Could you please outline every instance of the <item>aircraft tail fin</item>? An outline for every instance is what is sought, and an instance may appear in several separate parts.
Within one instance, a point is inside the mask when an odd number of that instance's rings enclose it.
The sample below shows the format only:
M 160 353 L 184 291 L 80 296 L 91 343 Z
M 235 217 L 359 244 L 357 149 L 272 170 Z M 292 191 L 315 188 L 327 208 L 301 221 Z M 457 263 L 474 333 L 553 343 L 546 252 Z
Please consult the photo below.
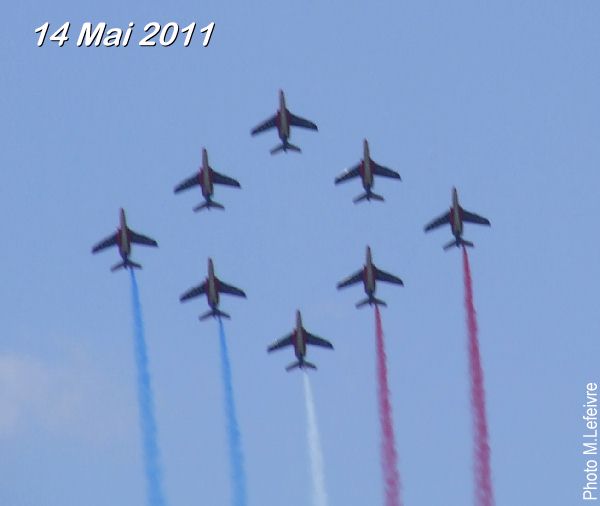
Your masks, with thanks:
M 382 300 L 376 298 L 372 296 L 373 297 L 367 297 L 367 298 L 356 303 L 356 308 L 360 308 L 368 304 L 371 305 L 373 304 L 382 306 L 387 308 L 387 304 Z
M 142 269 L 142 266 L 139 264 L 130 260 L 126 260 L 121 262 L 120 262 L 111 267 L 111 272 L 114 272 L 122 268 L 127 269 L 127 268 L 136 269 Z
M 200 204 L 193 209 L 194 212 L 197 212 L 206 209 L 210 210 L 211 208 L 215 208 L 224 210 L 225 209 L 223 205 L 219 203 L 212 200 L 206 200 L 206 201 Z
M 462 246 L 469 247 L 474 247 L 474 245 L 472 242 L 465 240 L 461 238 L 459 238 L 451 241 L 442 247 L 446 251 L 450 249 L 454 246 L 458 248 L 458 247 Z
M 285 370 L 289 372 L 296 368 L 299 368 L 300 366 L 300 362 L 298 361 L 294 362 L 293 362 L 287 366 L 286 366 Z
M 219 318 L 230 319 L 230 315 L 216 308 L 215 308 L 208 311 L 199 317 L 199 321 L 204 321 L 210 317 Z
M 293 151 L 300 153 L 302 151 L 299 147 L 288 142 L 286 142 L 277 146 L 270 150 L 271 155 L 278 153 L 282 151 L 287 152 L 288 150 Z
M 355 204 L 365 200 L 371 201 L 370 200 L 384 201 L 384 197 L 378 194 L 371 192 L 366 192 L 354 198 L 353 201 Z
M 313 364 L 305 360 L 301 361 L 297 361 L 292 363 L 288 365 L 285 369 L 289 372 L 296 368 L 305 369 L 307 368 L 315 370 L 317 369 L 316 365 Z
M 453 240 L 443 246 L 443 249 L 446 251 L 453 247 L 454 246 L 458 247 L 459 245 L 458 241 L 457 240 Z
M 289 150 L 301 153 L 301 149 L 299 147 L 288 142 L 287 144 L 286 142 L 286 146 L 285 150 Z

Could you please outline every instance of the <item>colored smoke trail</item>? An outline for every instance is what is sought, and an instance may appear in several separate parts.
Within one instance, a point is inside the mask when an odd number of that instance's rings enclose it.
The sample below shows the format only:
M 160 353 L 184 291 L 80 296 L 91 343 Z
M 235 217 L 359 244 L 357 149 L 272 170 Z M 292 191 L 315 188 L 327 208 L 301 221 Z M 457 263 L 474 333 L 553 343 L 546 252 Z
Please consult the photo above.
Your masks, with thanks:
M 308 374 L 303 374 L 306 411 L 307 417 L 307 435 L 310 458 L 311 472 L 313 484 L 313 506 L 327 506 L 328 500 L 325 485 L 324 467 L 322 451 L 314 401 L 312 390 Z
M 381 426 L 382 437 L 381 446 L 381 461 L 385 485 L 385 506 L 401 506 L 400 491 L 400 480 L 397 463 L 397 457 L 392 417 L 392 412 L 388 382 L 384 336 L 379 308 L 375 304 L 376 336 L 377 370 L 379 411 Z
M 130 268 L 131 284 L 131 293 L 134 321 L 135 354 L 137 370 L 139 417 L 142 433 L 142 437 L 145 471 L 147 483 L 147 500 L 149 506 L 164 506 L 165 502 L 162 487 L 162 477 L 160 465 L 160 457 L 157 442 L 157 431 L 154 413 L 154 406 L 150 375 L 148 367 L 148 360 L 139 292 L 134 270 Z
M 484 381 L 479 348 L 477 320 L 473 300 L 472 280 L 467 250 L 463 247 L 463 260 L 466 318 L 467 318 L 470 376 L 474 432 L 474 440 L 475 478 L 476 489 L 475 493 L 477 506 L 493 506 L 494 502 L 491 477 L 490 450 L 488 439 L 488 429 L 486 415 Z
M 232 485 L 233 490 L 232 501 L 233 506 L 246 506 L 246 484 L 240 432 L 236 414 L 233 391 L 231 368 L 224 328 L 222 321 L 219 318 L 219 330 L 222 372 L 224 388 L 228 438 L 230 457 Z

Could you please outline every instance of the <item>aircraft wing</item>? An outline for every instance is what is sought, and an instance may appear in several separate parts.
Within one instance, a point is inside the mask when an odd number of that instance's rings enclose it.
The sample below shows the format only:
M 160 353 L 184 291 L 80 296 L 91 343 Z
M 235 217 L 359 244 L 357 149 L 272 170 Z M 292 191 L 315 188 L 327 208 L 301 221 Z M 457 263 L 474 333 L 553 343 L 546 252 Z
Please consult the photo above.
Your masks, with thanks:
M 268 119 L 256 127 L 251 131 L 251 135 L 255 135 L 262 132 L 275 127 L 276 125 L 276 121 L 277 115 L 274 115 L 274 116 Z
M 363 277 L 363 269 L 359 270 L 359 271 L 338 283 L 337 287 L 338 289 L 346 287 L 359 282 L 362 281 Z
M 387 282 L 404 286 L 403 281 L 399 278 L 391 274 L 381 270 L 377 268 L 375 268 L 375 276 L 377 280 Z
M 178 193 L 182 191 L 190 188 L 196 185 L 200 185 L 200 180 L 198 176 L 198 174 L 195 175 L 185 180 L 174 188 L 174 193 Z
M 196 287 L 192 288 L 179 297 L 181 302 L 182 302 L 192 298 L 197 297 L 201 295 L 206 293 L 207 283 L 205 282 L 200 285 Z
M 434 220 L 425 226 L 424 230 L 426 232 L 445 224 L 449 223 L 450 221 L 450 214 L 451 213 L 447 212 Z
M 316 124 L 306 119 L 300 117 L 293 114 L 288 111 L 291 125 L 300 127 L 314 130 L 318 130 L 318 128 Z
M 490 221 L 488 219 L 471 212 L 465 210 L 461 208 L 461 216 L 463 221 L 473 223 L 484 225 L 490 225 Z
M 231 285 L 229 285 L 219 280 L 218 283 L 218 291 L 221 293 L 225 293 L 242 297 L 246 298 L 246 294 L 240 289 Z
M 335 184 L 337 184 L 346 181 L 355 177 L 359 177 L 360 175 L 359 170 L 360 164 L 357 164 L 356 166 L 352 168 L 347 170 L 338 176 L 337 176 L 335 180 Z
M 117 234 L 113 233 L 112 235 L 95 245 L 92 250 L 92 253 L 95 253 L 104 249 L 112 246 L 117 244 Z
M 395 171 L 386 167 L 380 165 L 372 161 L 373 171 L 374 174 L 385 177 L 396 179 L 401 179 L 400 174 Z
M 130 236 L 130 241 L 133 243 L 144 245 L 157 247 L 158 245 L 155 240 L 141 234 L 135 232 L 130 229 L 128 229 Z
M 287 336 L 280 339 L 271 344 L 267 349 L 268 353 L 285 347 L 293 345 L 293 333 L 292 333 Z
M 226 185 L 236 187 L 241 187 L 239 182 L 236 180 L 230 177 L 221 174 L 213 170 L 212 171 L 212 178 L 214 183 L 217 184 Z
M 324 339 L 314 335 L 307 332 L 306 333 L 306 343 L 312 345 L 318 346 L 326 348 L 333 349 L 333 345 L 328 341 Z

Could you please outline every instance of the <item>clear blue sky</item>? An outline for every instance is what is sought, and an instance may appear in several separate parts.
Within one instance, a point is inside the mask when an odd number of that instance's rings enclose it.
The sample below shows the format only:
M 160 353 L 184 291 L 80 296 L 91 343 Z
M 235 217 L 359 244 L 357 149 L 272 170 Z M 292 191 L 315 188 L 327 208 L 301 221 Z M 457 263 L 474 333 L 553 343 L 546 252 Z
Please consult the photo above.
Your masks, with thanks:
M 377 265 L 404 278 L 406 287 L 381 286 L 377 294 L 390 305 L 383 311 L 404 502 L 410 506 L 472 503 L 472 446 L 460 252 L 442 252 L 449 230 L 424 235 L 422 225 L 449 207 L 451 186 L 457 185 L 464 207 L 491 219 L 492 229 L 468 225 L 464 236 L 477 244 L 471 256 L 487 395 L 494 483 L 498 505 L 578 505 L 584 475 L 580 447 L 585 383 L 599 380 L 600 180 L 600 5 L 597 1 L 397 2 L 266 3 L 178 2 L 131 7 L 111 0 L 95 5 L 61 1 L 11 3 L 4 10 L 0 49 L 2 265 L 0 367 L 0 503 L 4 506 L 144 504 L 144 488 L 136 398 L 128 275 L 108 272 L 119 256 L 115 250 L 92 257 L 90 247 L 115 229 L 121 205 L 133 229 L 158 239 L 159 250 L 135 248 L 132 257 L 145 266 L 139 278 L 147 335 L 167 496 L 171 505 L 228 504 L 230 488 L 216 322 L 198 323 L 205 299 L 180 305 L 178 295 L 205 277 L 207 256 L 214 257 L 217 276 L 246 290 L 247 301 L 223 296 L 222 307 L 234 317 L 226 324 L 247 467 L 249 505 L 307 505 L 310 495 L 301 376 L 283 371 L 292 353 L 267 356 L 265 346 L 292 329 L 295 309 L 301 308 L 307 329 L 334 342 L 336 351 L 309 350 L 309 358 L 319 365 L 313 384 L 322 433 L 327 486 L 332 505 L 381 504 L 381 492 L 372 310 L 354 310 L 360 287 L 337 293 L 335 283 L 360 267 L 369 243 Z M 135 42 L 148 21 L 217 22 L 210 47 L 202 48 L 198 37 L 191 48 L 76 48 L 72 39 L 63 47 L 36 47 L 35 28 L 47 20 L 54 26 L 71 20 L 73 35 L 87 19 L 122 27 L 136 22 Z M 333 177 L 360 159 L 362 138 L 369 138 L 373 159 L 402 173 L 403 182 L 377 180 L 375 190 L 385 195 L 387 203 L 351 204 L 360 191 L 358 181 L 334 188 Z M 319 124 L 319 132 L 292 131 L 292 138 L 304 154 L 268 155 L 277 140 L 273 131 L 251 139 L 249 130 L 276 110 L 277 89 L 285 89 L 290 110 Z M 205 146 L 215 169 L 240 180 L 243 190 L 217 187 L 216 199 L 227 211 L 193 214 L 200 191 L 173 196 L 173 186 L 196 171 Z

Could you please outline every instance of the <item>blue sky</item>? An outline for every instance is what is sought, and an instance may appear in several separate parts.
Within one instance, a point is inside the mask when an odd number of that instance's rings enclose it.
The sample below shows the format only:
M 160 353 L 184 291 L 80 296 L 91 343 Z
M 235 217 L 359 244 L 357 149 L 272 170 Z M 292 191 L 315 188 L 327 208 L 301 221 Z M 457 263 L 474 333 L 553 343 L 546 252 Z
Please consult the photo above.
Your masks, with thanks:
M 406 287 L 381 286 L 377 294 L 390 305 L 383 313 L 403 494 L 407 506 L 472 503 L 471 436 L 461 261 L 458 251 L 442 252 L 449 230 L 424 235 L 422 225 L 449 207 L 451 186 L 457 186 L 463 206 L 492 220 L 492 229 L 468 225 L 464 236 L 477 244 L 471 256 L 487 395 L 494 484 L 498 504 L 577 505 L 584 476 L 580 446 L 585 383 L 600 380 L 598 297 L 599 262 L 600 70 L 598 63 L 600 8 L 599 2 L 423 2 L 252 3 L 223 6 L 221 2 L 178 2 L 131 7 L 111 1 L 90 5 L 69 1 L 12 3 L 5 11 L 2 35 L 0 189 L 4 267 L 0 301 L 3 311 L 0 355 L 0 503 L 6 506 L 144 504 L 128 278 L 108 271 L 118 258 L 116 250 L 92 257 L 89 248 L 116 228 L 119 206 L 126 209 L 130 226 L 159 240 L 159 250 L 135 248 L 132 257 L 144 265 L 139 281 L 146 328 L 167 497 L 171 505 L 228 504 L 230 491 L 216 323 L 196 320 L 207 309 L 204 299 L 180 305 L 178 295 L 204 278 L 208 255 L 214 259 L 217 276 L 246 290 L 248 300 L 222 297 L 222 307 L 234 317 L 226 324 L 247 468 L 249 504 L 307 505 L 310 495 L 301 377 L 283 371 L 292 354 L 266 355 L 266 346 L 292 329 L 295 309 L 301 309 L 307 329 L 334 342 L 335 352 L 309 350 L 309 359 L 319 364 L 312 381 L 322 434 L 327 486 L 331 504 L 380 504 L 381 494 L 372 310 L 354 310 L 361 288 L 337 293 L 335 283 L 361 266 L 369 243 L 377 265 L 404 278 Z M 118 48 L 36 47 L 35 28 L 48 20 L 54 27 L 71 20 L 73 33 L 87 20 L 123 27 L 136 22 L 135 42 L 146 22 L 217 23 L 210 46 L 155 48 Z M 375 189 L 387 202 L 353 205 L 359 182 L 333 187 L 334 176 L 361 158 L 361 141 L 367 137 L 374 160 L 399 171 L 404 181 L 377 181 Z M 277 140 L 273 132 L 250 138 L 250 129 L 276 111 L 277 89 L 285 89 L 290 110 L 319 124 L 319 132 L 293 131 L 291 141 L 303 147 L 303 154 L 268 155 Z M 227 212 L 193 213 L 200 191 L 173 196 L 173 186 L 196 171 L 205 146 L 215 169 L 241 181 L 242 190 L 217 187 L 216 198 Z

